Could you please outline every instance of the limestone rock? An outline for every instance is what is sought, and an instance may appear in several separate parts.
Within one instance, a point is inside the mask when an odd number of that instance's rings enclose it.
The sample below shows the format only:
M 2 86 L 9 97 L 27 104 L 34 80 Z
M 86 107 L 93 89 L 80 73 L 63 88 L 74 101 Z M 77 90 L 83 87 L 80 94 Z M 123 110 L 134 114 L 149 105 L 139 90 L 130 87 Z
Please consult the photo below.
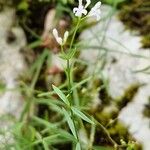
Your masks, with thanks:
M 15 25 L 16 21 L 15 10 L 11 8 L 4 8 L 4 9 L 0 14 L 0 81 L 1 85 L 3 83 L 5 87 L 4 90 L 0 91 L 0 128 L 4 131 L 6 130 L 5 134 L 5 138 L 2 136 L 0 136 L 0 143 L 4 143 L 6 139 L 10 139 L 11 135 L 10 136 L 10 132 L 7 132 L 9 128 L 12 124 L 13 122 L 12 120 L 4 119 L 5 116 L 11 116 L 14 118 L 18 118 L 23 108 L 23 98 L 20 92 L 16 89 L 18 86 L 18 79 L 21 74 L 26 70 L 26 66 L 23 55 L 22 55 L 20 51 L 26 44 L 26 40 L 25 35 L 23 31 L 20 27 L 16 26 Z
M 113 14 L 112 17 L 106 17 L 113 9 L 107 6 L 103 6 L 102 10 L 103 16 L 100 22 L 96 25 L 86 30 L 82 33 L 80 38 L 85 42 L 82 44 L 83 48 L 81 53 L 80 58 L 88 62 L 89 64 L 89 73 L 91 73 L 97 69 L 98 73 L 103 73 L 106 78 L 108 79 L 109 83 L 108 87 L 110 95 L 114 98 L 121 96 L 125 91 L 128 88 L 132 85 L 138 83 L 145 85 L 140 88 L 133 101 L 126 106 L 120 113 L 119 118 L 128 127 L 130 132 L 137 140 L 143 144 L 144 150 L 149 150 L 150 145 L 149 144 L 150 135 L 149 120 L 148 118 L 144 118 L 142 112 L 144 108 L 144 104 L 148 102 L 148 97 L 150 96 L 149 91 L 150 93 L 150 75 L 139 71 L 146 67 L 150 66 L 150 49 L 142 49 L 140 41 L 141 37 L 137 36 L 135 32 L 134 33 L 126 30 L 124 25 L 117 18 L 117 13 Z M 104 65 L 101 70 L 99 66 L 103 66 L 102 65 L 103 61 Z M 100 65 L 95 65 L 96 62 Z

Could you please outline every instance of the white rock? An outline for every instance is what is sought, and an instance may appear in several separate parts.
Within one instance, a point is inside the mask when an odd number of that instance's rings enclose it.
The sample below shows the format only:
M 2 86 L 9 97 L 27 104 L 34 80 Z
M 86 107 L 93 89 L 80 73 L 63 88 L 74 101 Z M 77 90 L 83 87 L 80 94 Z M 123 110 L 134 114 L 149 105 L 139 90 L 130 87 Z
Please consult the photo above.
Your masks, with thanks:
M 150 89 L 150 85 L 145 86 L 141 87 L 139 91 L 135 97 L 132 103 L 129 103 L 127 107 L 123 109 L 119 116 L 119 119 L 124 122 L 128 127 L 129 125 L 129 131 L 133 134 L 135 138 L 143 144 L 143 146 L 144 150 L 149 150 L 150 144 L 149 140 L 150 138 L 150 119 L 146 118 L 142 115 L 144 107 L 144 104 L 146 104 L 150 95 L 149 93 Z
M 18 79 L 20 75 L 24 72 L 26 68 L 26 64 L 25 63 L 24 58 L 20 51 L 26 44 L 26 40 L 25 35 L 23 31 L 20 27 L 15 27 L 16 16 L 15 15 L 15 10 L 11 8 L 6 8 L 1 12 L 0 13 L 0 82 L 2 82 L 5 84 L 6 90 L 0 93 L 0 128 L 6 130 L 7 130 L 5 134 L 5 138 L 2 136 L 0 136 L 0 143 L 5 143 L 4 139 L 10 139 L 10 132 L 7 131 L 12 124 L 11 120 L 3 120 L 2 117 L 5 116 L 10 115 L 14 117 L 15 118 L 19 118 L 23 108 L 23 98 L 20 92 L 14 89 L 18 87 Z M 9 43 L 7 41 L 8 31 L 12 32 L 16 38 L 13 42 Z M 1 144 L 0 149 L 2 149 L 2 144 Z
M 81 44 L 87 47 L 91 46 L 92 47 L 99 47 L 99 49 L 90 48 L 90 49 L 83 48 L 80 58 L 88 62 L 89 64 L 89 72 L 92 73 L 96 69 L 96 65 L 92 65 L 97 61 L 97 57 L 100 53 L 100 56 L 106 53 L 106 63 L 103 70 L 98 70 L 103 72 L 104 75 L 108 78 L 109 82 L 109 91 L 111 96 L 115 98 L 122 95 L 128 87 L 129 88 L 132 84 L 138 83 L 145 84 L 145 86 L 141 87 L 139 91 L 133 101 L 124 108 L 120 113 L 119 118 L 129 129 L 130 133 L 139 141 L 143 144 L 144 150 L 149 150 L 150 146 L 150 141 L 149 143 L 150 136 L 149 119 L 145 118 L 142 113 L 144 106 L 148 101 L 148 97 L 150 96 L 150 75 L 142 73 L 135 73 L 135 71 L 140 70 L 149 66 L 150 66 L 150 49 L 142 49 L 141 41 L 141 37 L 135 35 L 135 33 L 125 30 L 124 26 L 117 18 L 117 14 L 114 14 L 111 19 L 105 19 L 101 21 L 96 25 L 84 31 L 80 38 L 85 42 Z M 107 6 L 103 6 L 103 14 L 105 15 L 103 17 L 104 19 L 111 10 L 111 8 Z M 98 61 L 100 63 L 104 56 L 101 56 Z M 104 29 L 107 27 L 106 32 Z M 103 39 L 104 34 L 105 34 L 105 38 Z M 116 61 L 113 63 L 114 58 Z M 107 50 L 107 53 L 103 50 Z

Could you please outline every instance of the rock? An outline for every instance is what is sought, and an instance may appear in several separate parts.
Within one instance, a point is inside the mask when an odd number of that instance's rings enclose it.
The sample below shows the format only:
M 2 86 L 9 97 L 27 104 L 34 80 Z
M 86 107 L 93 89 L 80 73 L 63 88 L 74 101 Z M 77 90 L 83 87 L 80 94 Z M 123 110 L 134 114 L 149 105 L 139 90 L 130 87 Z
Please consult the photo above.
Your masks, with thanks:
M 144 117 L 142 113 L 145 103 L 148 102 L 149 93 L 150 89 L 150 76 L 142 72 L 137 72 L 140 70 L 149 66 L 150 66 L 150 49 L 142 49 L 141 41 L 141 37 L 137 36 L 135 32 L 134 33 L 126 30 L 124 25 L 119 21 L 117 17 L 117 13 L 113 14 L 112 18 L 106 17 L 109 13 L 113 11 L 112 7 L 104 6 L 102 7 L 103 16 L 100 22 L 96 25 L 86 30 L 82 33 L 80 38 L 85 42 L 82 43 L 83 49 L 81 53 L 80 58 L 88 62 L 89 64 L 89 68 L 88 72 L 93 74 L 93 71 L 98 72 L 103 74 L 105 78 L 107 78 L 109 82 L 108 88 L 110 94 L 114 99 L 123 95 L 126 89 L 127 89 L 134 84 L 138 83 L 146 86 L 141 86 L 139 90 L 131 103 L 130 103 L 120 112 L 119 119 L 128 127 L 130 132 L 137 140 L 143 144 L 144 150 L 149 150 L 150 144 L 149 146 L 150 132 L 149 123 L 149 119 Z M 87 47 L 91 47 L 90 49 Z
M 141 87 L 139 91 L 133 100 L 133 102 L 129 103 L 127 107 L 122 110 L 119 116 L 119 119 L 125 123 L 129 128 L 129 132 L 139 141 L 143 144 L 143 149 L 145 150 L 149 150 L 150 144 L 149 140 L 150 138 L 150 119 L 146 118 L 143 114 L 144 106 L 148 101 L 150 95 L 149 93 L 150 89 L 150 85 L 146 85 L 146 86 Z
M 6 89 L 4 91 L 0 92 L 0 128 L 6 127 L 5 128 L 7 131 L 12 124 L 12 120 L 2 120 L 3 116 L 7 116 L 8 115 L 13 117 L 14 118 L 18 119 L 22 111 L 23 107 L 23 98 L 21 94 L 18 90 L 14 90 L 18 87 L 18 84 L 19 80 L 18 79 L 21 74 L 26 70 L 26 66 L 23 55 L 22 55 L 20 51 L 26 44 L 26 39 L 25 35 L 23 31 L 20 27 L 16 26 L 15 25 L 16 21 L 15 10 L 12 8 L 4 8 L 4 9 L 0 14 L 0 83 L 4 84 Z M 4 140 L 3 136 L 0 136 L 0 142 L 4 143 L 3 139 Z M 8 137 L 7 135 L 11 133 L 7 132 L 9 133 L 6 132 L 6 137 Z

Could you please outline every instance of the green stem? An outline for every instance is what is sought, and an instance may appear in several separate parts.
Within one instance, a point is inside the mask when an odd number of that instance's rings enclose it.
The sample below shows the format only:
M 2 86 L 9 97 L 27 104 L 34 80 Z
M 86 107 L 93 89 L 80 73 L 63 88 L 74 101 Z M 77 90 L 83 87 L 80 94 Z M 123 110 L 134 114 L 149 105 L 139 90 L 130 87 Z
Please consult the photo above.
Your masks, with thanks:
M 71 72 L 70 65 L 70 61 L 71 60 L 67 59 L 67 71 L 68 85 L 68 94 L 69 94 L 72 87 L 71 78 Z M 70 108 L 71 117 L 75 128 L 75 132 L 77 137 L 78 143 L 79 141 L 79 139 L 77 129 L 75 124 L 75 120 L 74 115 L 71 109 Z M 70 105 L 72 105 L 71 97 L 73 96 L 69 95 Z
M 114 146 L 114 147 L 118 147 L 119 146 L 111 137 L 109 133 L 105 127 L 100 123 L 97 121 L 96 122 L 96 123 L 104 132 L 107 136 L 109 140 Z
M 71 95 L 70 93 L 72 86 L 72 82 L 74 82 L 70 80 L 72 80 L 71 75 L 71 70 L 70 59 L 67 59 L 67 67 L 66 71 L 67 77 L 68 87 L 68 91 L 69 97 L 70 105 L 72 105 L 72 100 L 71 102 L 72 98 L 71 100 L 72 97 L 72 93 Z M 69 51 L 71 51 L 75 38 L 77 32 L 81 19 L 82 18 L 79 18 L 74 32 L 71 40 Z M 71 109 L 70 110 L 71 116 L 74 126 L 75 126 L 75 130 L 78 142 L 79 142 L 79 139 L 76 125 L 75 124 L 75 120 L 74 115 Z
M 64 50 L 63 45 L 61 45 L 61 53 L 64 54 L 65 53 Z
M 74 32 L 73 35 L 70 46 L 69 50 L 71 50 L 73 45 L 73 44 L 77 31 L 78 30 L 81 19 L 82 18 L 78 18 L 78 21 Z
M 38 80 L 40 73 L 41 70 L 45 59 L 47 57 L 48 53 L 47 49 L 46 48 L 41 56 L 40 55 L 37 61 L 37 65 L 35 70 L 35 74 L 31 83 L 30 87 L 28 88 L 27 93 L 28 100 L 25 105 L 24 109 L 21 115 L 20 120 L 21 122 L 24 118 L 25 120 L 28 124 L 29 118 L 33 115 L 34 111 L 34 107 L 33 100 L 34 93 L 33 93 L 35 89 L 36 84 Z
M 67 70 L 68 84 L 68 92 L 69 94 L 72 87 L 71 78 L 71 72 L 70 65 L 70 61 L 71 60 L 67 59 Z M 79 140 L 76 127 L 75 122 L 74 115 L 71 109 L 70 109 L 72 120 L 75 127 L 76 137 L 77 135 L 77 139 L 79 142 Z M 71 106 L 72 105 L 71 96 L 72 98 L 71 94 L 69 97 L 70 101 Z
M 71 82 L 71 72 L 70 65 L 70 61 L 71 60 L 67 59 L 67 70 L 68 84 L 68 93 L 69 93 L 72 87 Z
M 70 92 L 72 87 L 71 74 L 70 61 L 70 59 L 67 59 L 67 70 L 68 84 L 68 94 Z M 70 45 L 69 52 L 72 48 L 73 44 L 77 31 L 78 30 L 81 19 L 82 18 L 78 18 L 78 21 L 73 34 Z

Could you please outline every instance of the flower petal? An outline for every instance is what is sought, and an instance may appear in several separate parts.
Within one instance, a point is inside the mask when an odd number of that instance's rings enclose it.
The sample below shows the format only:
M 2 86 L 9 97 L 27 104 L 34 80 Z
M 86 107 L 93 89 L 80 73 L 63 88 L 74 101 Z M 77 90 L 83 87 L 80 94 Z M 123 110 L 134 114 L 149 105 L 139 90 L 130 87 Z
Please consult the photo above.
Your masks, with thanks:
M 64 35 L 63 44 L 65 44 L 69 35 L 69 32 L 67 30 Z
M 79 0 L 79 7 L 82 6 L 82 0 Z
M 86 0 L 86 3 L 85 8 L 86 8 L 90 5 L 91 1 L 92 0 Z
M 96 3 L 94 7 L 96 8 L 100 8 L 101 4 L 100 0 L 99 2 Z
M 87 10 L 85 9 L 83 9 L 82 12 L 85 16 L 87 14 Z
M 101 2 L 97 2 L 93 8 L 91 10 L 88 15 L 89 17 L 93 16 L 97 18 L 96 19 L 98 22 L 100 20 L 101 10 L 100 11 Z
M 76 6 L 73 10 L 73 13 L 75 13 L 79 10 L 78 9 Z
M 58 44 L 62 45 L 63 43 L 62 39 L 63 38 L 59 37 L 55 40 L 59 43 Z
M 53 34 L 56 40 L 58 37 L 58 33 L 57 29 L 53 29 Z
M 63 44 L 62 39 L 62 38 L 58 36 L 58 32 L 57 29 L 53 29 L 53 34 L 58 44 L 62 45 Z

